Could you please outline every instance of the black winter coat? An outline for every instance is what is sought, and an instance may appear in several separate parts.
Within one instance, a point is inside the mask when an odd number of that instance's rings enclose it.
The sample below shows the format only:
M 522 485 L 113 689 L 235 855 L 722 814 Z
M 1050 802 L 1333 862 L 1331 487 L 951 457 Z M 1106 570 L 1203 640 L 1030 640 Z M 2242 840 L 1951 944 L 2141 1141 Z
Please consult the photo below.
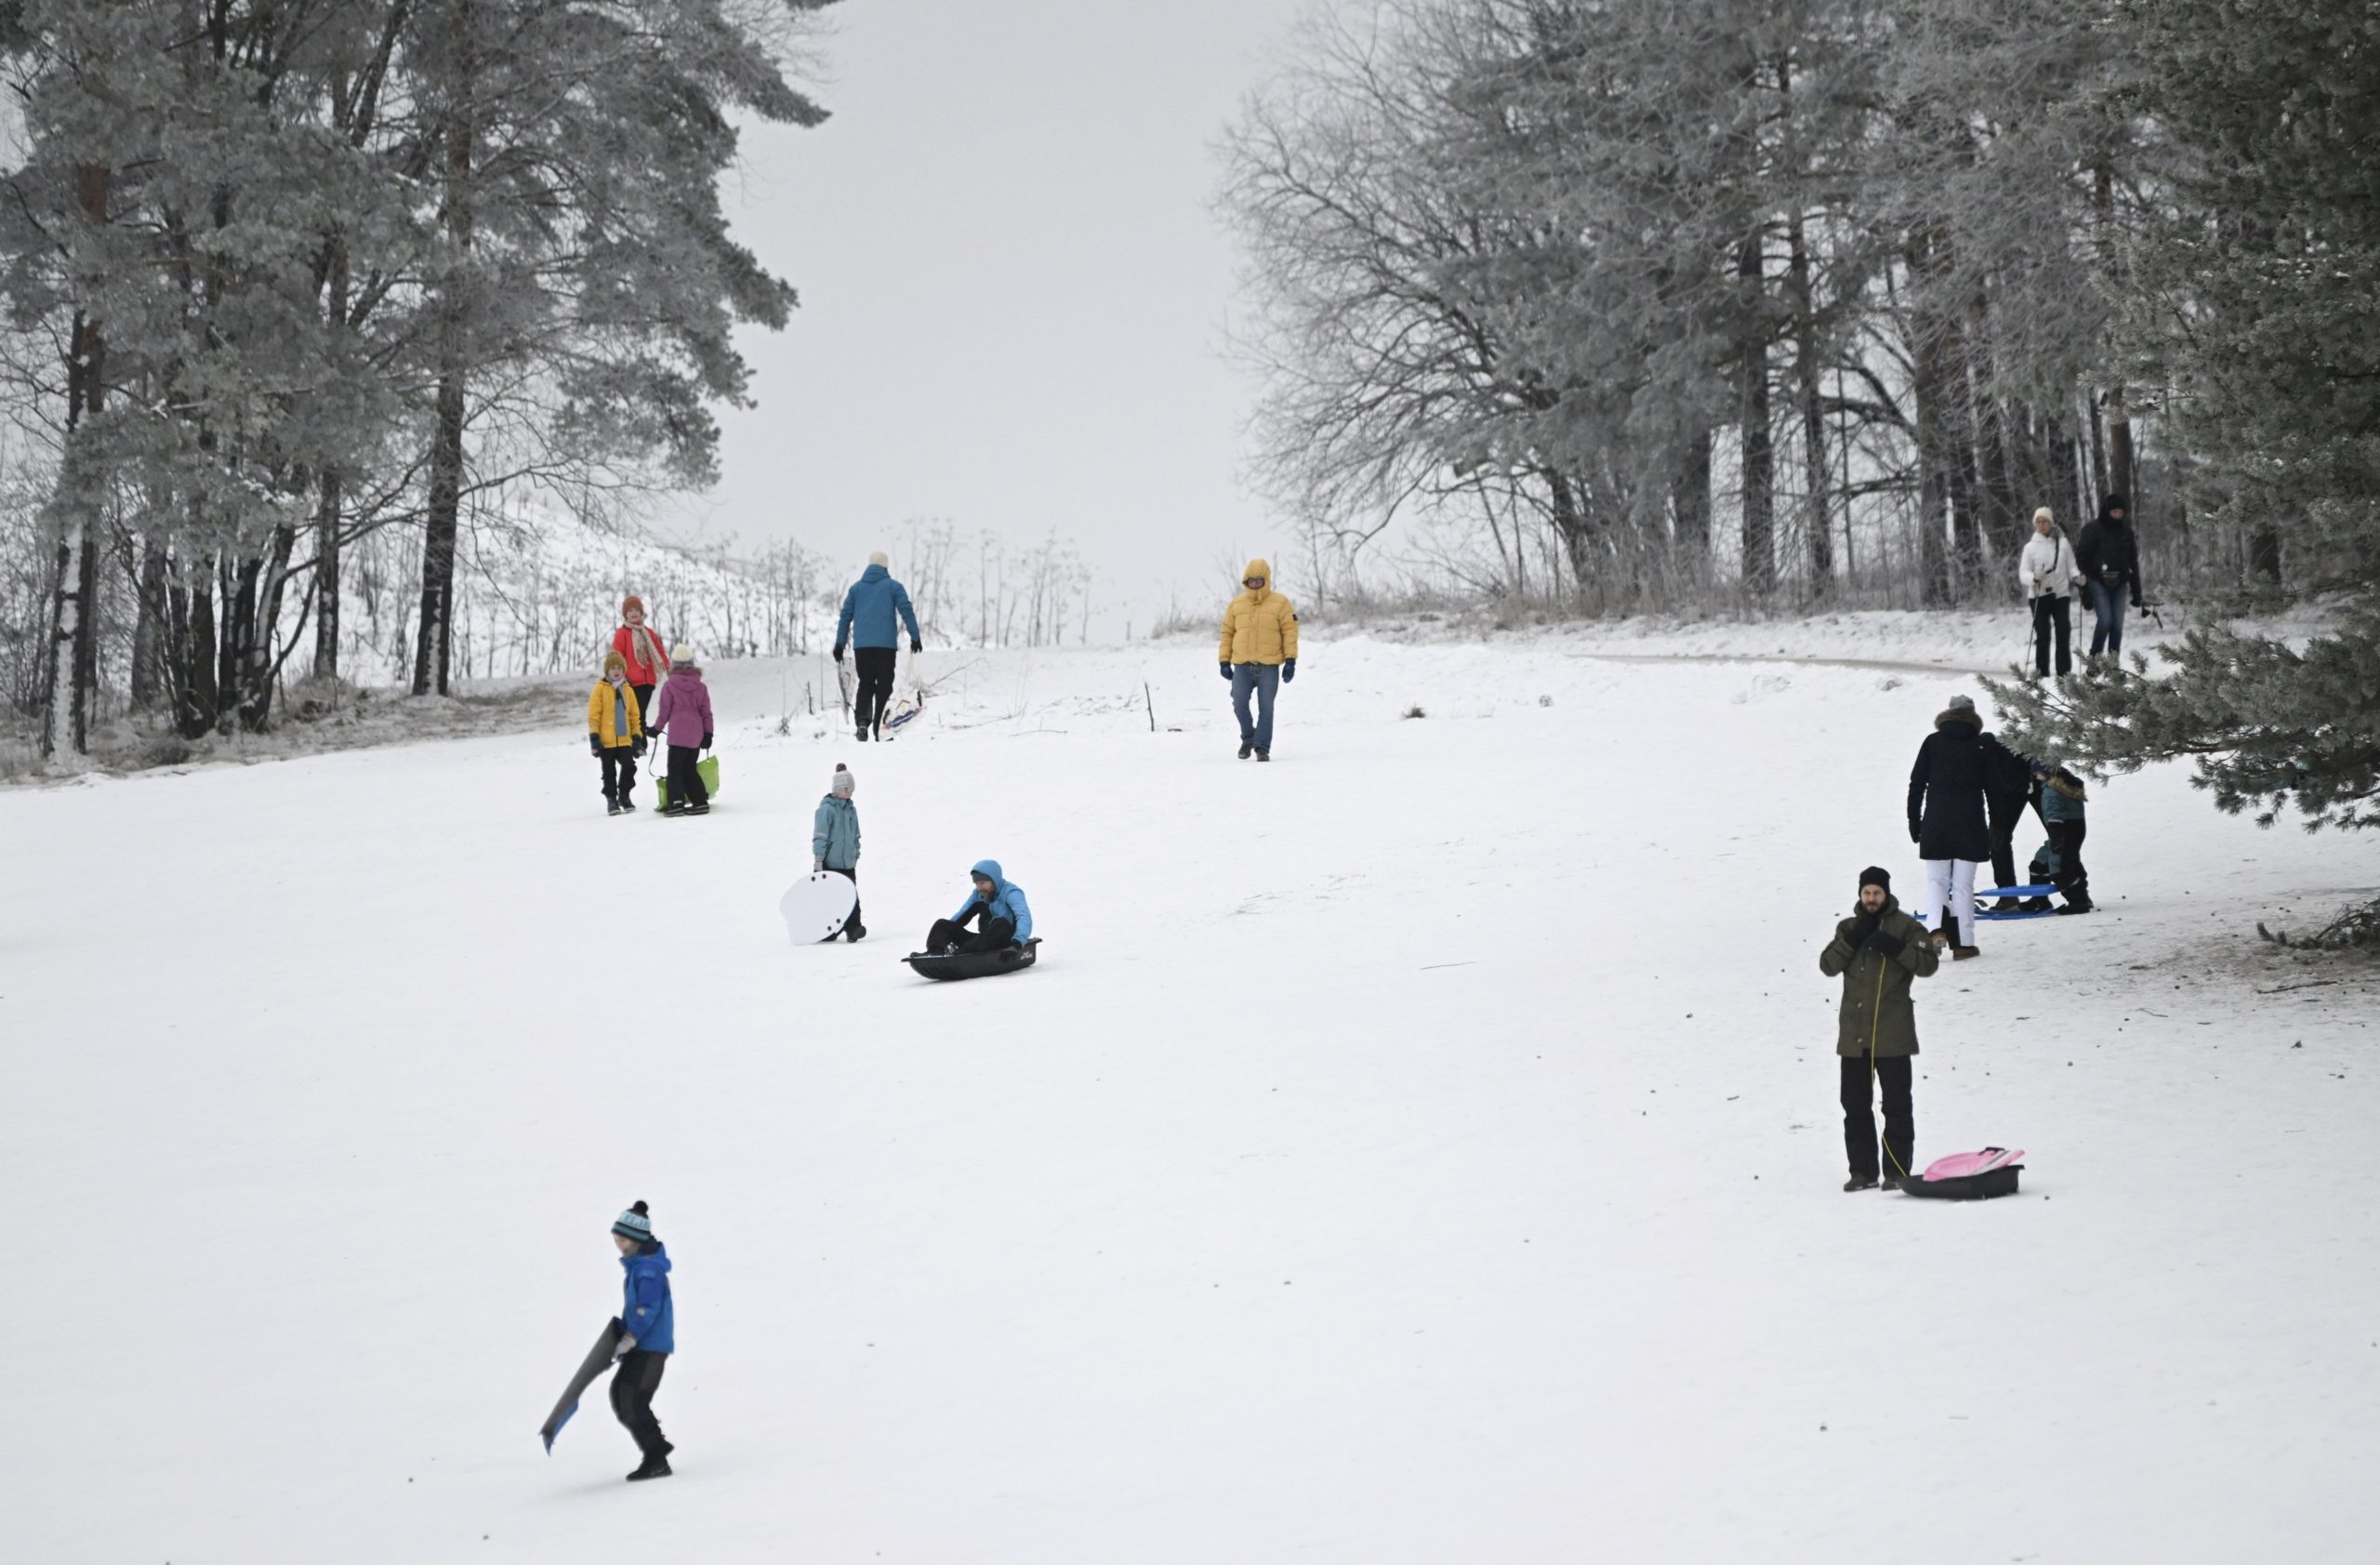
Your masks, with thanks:
M 2100 515 L 2085 525 L 2075 545 L 2076 563 L 2088 580 L 2118 591 L 2128 591 L 2131 603 L 2137 607 L 2143 601 L 2136 537 L 2128 520 L 2109 516 L 2105 506 Z
M 1936 720 L 1936 731 L 1923 742 L 1911 775 L 1908 801 L 1909 824 L 1923 858 L 1987 862 L 1992 857 L 1984 801 L 1987 781 L 2012 761 L 2019 766 L 2025 763 L 1980 730 L 1980 717 L 1964 710 L 1942 712 Z

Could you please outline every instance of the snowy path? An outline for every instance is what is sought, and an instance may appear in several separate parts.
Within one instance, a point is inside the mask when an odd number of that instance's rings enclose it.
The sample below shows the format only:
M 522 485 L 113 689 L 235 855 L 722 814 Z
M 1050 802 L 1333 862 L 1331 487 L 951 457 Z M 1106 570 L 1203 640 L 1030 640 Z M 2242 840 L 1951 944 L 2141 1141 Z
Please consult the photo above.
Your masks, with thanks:
M 1898 814 L 1909 759 L 1950 682 L 1837 668 L 1593 662 L 1539 647 L 1313 645 L 1268 768 L 1233 762 L 1221 686 L 1195 643 L 985 660 L 917 736 L 882 749 L 774 733 L 780 670 L 731 668 L 716 679 L 728 788 L 708 821 L 607 820 L 569 710 L 549 732 L 0 795 L 15 893 L 0 908 L 1 1167 L 13 1255 L 0 1558 L 31 1561 L 1049 1561 L 2169 1560 L 2366 1559 L 2380 1515 L 2380 1163 L 2372 983 L 2243 940 L 2254 918 L 2310 924 L 2376 881 L 2373 847 L 2217 817 L 2175 773 L 2101 789 L 2089 841 L 2104 916 L 1986 926 L 1987 955 L 1921 986 L 1920 1157 L 2000 1141 L 2032 1149 L 2022 1197 L 1969 1208 L 1841 1192 L 1831 1008 L 1814 956 L 1868 861 L 1916 879 Z M 628 1487 L 629 1442 L 593 1399 L 547 1458 L 533 1431 L 618 1288 L 604 1225 L 641 1196 L 676 1257 L 681 1347 L 658 1399 L 681 1476 Z M 894 961 L 990 853 L 1029 891 L 1048 945 L 1036 973 L 981 985 L 928 986 Z M 774 913 L 834 760 L 859 772 L 868 943 L 791 949 Z

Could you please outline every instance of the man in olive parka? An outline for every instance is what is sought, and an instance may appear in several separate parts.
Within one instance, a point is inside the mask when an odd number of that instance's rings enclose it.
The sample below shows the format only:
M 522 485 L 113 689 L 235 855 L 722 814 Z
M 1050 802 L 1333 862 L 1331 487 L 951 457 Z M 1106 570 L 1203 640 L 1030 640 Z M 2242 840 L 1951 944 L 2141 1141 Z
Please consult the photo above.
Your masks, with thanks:
M 1822 974 L 1844 979 L 1838 1031 L 1841 1093 L 1850 1176 L 1844 1187 L 1852 1192 L 1877 1187 L 1880 1170 L 1888 1189 L 1911 1174 L 1913 1152 L 1912 1057 L 1918 1051 L 1911 991 L 1912 979 L 1936 974 L 1940 957 L 1924 926 L 1898 908 L 1885 869 L 1871 866 L 1861 872 L 1858 910 L 1840 922 L 1818 960 Z M 1871 1081 L 1881 1081 L 1884 1113 L 1884 1162 L 1880 1166 Z

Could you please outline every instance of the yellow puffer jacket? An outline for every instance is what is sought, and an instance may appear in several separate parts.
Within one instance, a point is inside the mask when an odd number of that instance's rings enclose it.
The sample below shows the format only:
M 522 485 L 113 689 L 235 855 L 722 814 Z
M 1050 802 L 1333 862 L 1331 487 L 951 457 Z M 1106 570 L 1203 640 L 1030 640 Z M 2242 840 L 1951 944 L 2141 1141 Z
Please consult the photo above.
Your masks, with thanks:
M 632 689 L 615 688 L 608 680 L 599 681 L 589 698 L 588 708 L 588 730 L 607 749 L 629 748 L 644 732 L 639 703 Z M 617 734 L 615 703 L 625 706 L 628 723 L 626 737 Z
M 1272 571 L 1266 560 L 1256 559 L 1250 562 L 1242 578 L 1261 577 L 1267 582 L 1265 588 L 1244 590 L 1228 603 L 1222 620 L 1219 657 L 1220 662 L 1278 665 L 1298 656 L 1298 620 L 1289 600 L 1272 589 Z

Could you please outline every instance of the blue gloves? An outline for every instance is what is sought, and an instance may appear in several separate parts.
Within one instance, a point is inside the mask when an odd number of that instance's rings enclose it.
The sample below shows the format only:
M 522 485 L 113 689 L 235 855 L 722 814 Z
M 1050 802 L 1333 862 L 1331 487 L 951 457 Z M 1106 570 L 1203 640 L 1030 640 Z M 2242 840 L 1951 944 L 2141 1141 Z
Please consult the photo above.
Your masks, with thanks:
M 1219 670 L 1222 677 L 1227 681 L 1234 679 L 1234 670 L 1232 665 L 1226 661 L 1219 662 Z
M 1293 657 L 1284 662 L 1281 669 L 1281 676 L 1284 682 L 1293 682 L 1297 663 Z

